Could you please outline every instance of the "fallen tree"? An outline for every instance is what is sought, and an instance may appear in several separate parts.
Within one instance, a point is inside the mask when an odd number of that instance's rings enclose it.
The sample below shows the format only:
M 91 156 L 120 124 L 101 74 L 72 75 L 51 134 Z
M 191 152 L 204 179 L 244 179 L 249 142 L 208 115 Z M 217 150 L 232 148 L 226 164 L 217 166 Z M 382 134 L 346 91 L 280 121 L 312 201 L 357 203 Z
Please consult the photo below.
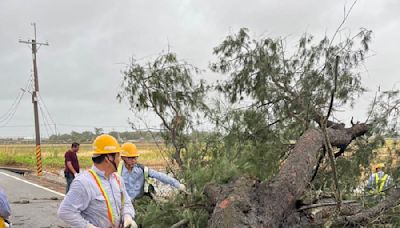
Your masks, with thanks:
M 272 132 L 271 137 L 259 134 L 260 130 L 245 122 L 239 129 L 250 129 L 246 133 L 256 146 L 266 142 L 273 143 L 273 137 L 278 134 L 277 141 L 299 137 L 295 146 L 290 152 L 273 177 L 269 177 L 264 181 L 244 176 L 236 178 L 224 185 L 209 185 L 205 191 L 214 207 L 208 223 L 209 227 L 286 227 L 328 224 L 336 224 L 340 225 L 362 223 L 364 217 L 389 208 L 392 204 L 383 205 L 379 208 L 366 211 L 358 205 L 341 205 L 341 196 L 336 165 L 336 160 L 342 155 L 353 140 L 367 133 L 378 135 L 376 123 L 380 122 L 383 126 L 387 125 L 387 119 L 391 111 L 384 110 L 375 116 L 377 108 L 387 109 L 385 105 L 372 105 L 370 115 L 374 118 L 371 125 L 364 123 L 352 123 L 352 127 L 347 128 L 342 124 L 329 121 L 330 115 L 340 107 L 344 108 L 366 90 L 362 85 L 360 75 L 357 71 L 359 64 L 363 62 L 368 51 L 371 31 L 363 29 L 356 35 L 335 43 L 335 38 L 347 17 L 347 15 L 331 38 L 326 37 L 316 44 L 312 43 L 312 36 L 305 36 L 299 40 L 298 51 L 291 55 L 287 53 L 284 39 L 263 38 L 258 40 L 250 39 L 247 29 L 242 29 L 236 34 L 228 36 L 213 52 L 218 56 L 218 61 L 211 65 L 211 69 L 218 73 L 230 74 L 230 78 L 216 88 L 224 93 L 232 104 L 243 99 L 244 95 L 254 99 L 254 103 L 250 108 L 254 108 L 254 112 L 265 115 L 265 126 Z M 334 187 L 337 205 L 321 210 L 331 216 L 312 216 L 306 211 L 298 211 L 297 204 L 312 185 L 323 159 L 328 156 L 334 184 L 327 184 Z M 369 166 L 371 149 L 362 162 L 357 158 L 354 164 L 360 176 L 360 168 Z M 276 160 L 271 159 L 265 162 L 273 165 Z M 244 113 L 244 120 L 252 119 L 258 115 L 253 115 L 248 119 Z M 332 147 L 341 148 L 334 154 Z M 267 145 L 268 150 L 280 151 Z M 363 148 L 361 146 L 356 154 L 360 154 Z M 265 173 L 272 168 L 265 166 Z M 318 123 L 319 129 L 315 128 L 314 123 Z M 258 121 L 255 125 L 259 126 L 262 122 Z M 356 39 L 361 42 L 356 46 Z M 271 152 L 265 149 L 265 153 Z
M 213 107 L 204 107 L 203 99 L 206 91 L 202 85 L 198 88 L 191 83 L 189 70 L 180 67 L 192 65 L 179 64 L 174 56 L 167 55 L 159 58 L 149 66 L 134 63 L 124 76 L 123 95 L 130 101 L 131 109 L 153 110 L 163 122 L 166 146 L 172 145 L 175 150 L 175 161 L 183 167 L 181 175 L 185 180 L 191 195 L 186 197 L 177 196 L 174 201 L 163 205 L 149 205 L 145 226 L 164 224 L 176 226 L 215 227 L 300 227 L 317 225 L 346 225 L 363 224 L 372 217 L 396 204 L 398 196 L 385 204 L 366 210 L 358 204 L 346 204 L 341 194 L 351 194 L 358 184 L 353 180 L 359 180 L 374 158 L 373 150 L 381 146 L 378 139 L 382 132 L 387 132 L 387 127 L 394 128 L 387 120 L 394 108 L 387 104 L 397 98 L 398 92 L 382 92 L 380 96 L 376 96 L 366 123 L 352 123 L 352 127 L 346 129 L 344 124 L 328 121 L 338 118 L 333 114 L 340 109 L 346 109 L 366 90 L 362 85 L 361 74 L 358 70 L 368 53 L 371 30 L 362 29 L 354 36 L 335 41 L 336 34 L 340 31 L 342 23 L 331 38 L 325 37 L 317 42 L 313 41 L 313 36 L 306 34 L 301 37 L 295 51 L 286 51 L 286 41 L 282 38 L 270 38 L 252 39 L 244 27 L 236 34 L 230 35 L 213 50 L 218 60 L 210 65 L 212 71 L 229 75 L 228 79 L 217 83 L 214 88 L 228 100 L 226 106 L 221 96 Z M 313 206 L 299 207 L 299 202 L 315 189 L 325 192 L 335 189 L 334 200 Z M 215 131 L 209 134 L 195 130 L 195 117 L 200 109 L 215 126 Z M 353 139 L 357 148 L 350 158 L 342 156 Z M 236 104 L 247 98 L 253 101 L 251 105 L 236 108 Z M 286 149 L 292 139 L 298 139 L 294 148 Z M 354 140 L 368 132 L 364 139 L 374 136 L 374 140 Z M 178 79 L 170 80 L 177 72 L 185 72 Z M 171 61 L 172 67 L 164 67 L 163 60 Z M 212 205 L 204 201 L 203 188 Z M 341 148 L 335 154 L 333 147 Z M 178 88 L 186 93 L 176 92 Z
M 293 150 L 281 167 L 279 171 L 270 181 L 264 182 L 259 182 L 256 180 L 243 177 L 235 179 L 229 184 L 222 186 L 208 186 L 206 193 L 215 204 L 215 208 L 209 221 L 209 227 L 267 227 L 294 226 L 293 222 L 299 222 L 299 220 L 290 217 L 296 215 L 296 201 L 300 199 L 311 181 L 315 170 L 319 162 L 318 157 L 324 145 L 324 139 L 322 131 L 318 129 L 310 129 L 304 133 L 302 137 L 298 140 Z M 349 144 L 356 138 L 364 134 L 368 131 L 368 124 L 356 124 L 351 127 L 338 129 L 328 128 L 327 133 L 332 146 L 341 147 Z M 342 224 L 348 221 L 356 220 L 354 221 L 363 220 L 360 217 L 364 218 L 362 213 L 373 213 L 374 210 L 367 212 L 363 212 L 357 217 L 340 217 Z M 391 204 L 386 204 L 380 207 L 392 206 Z

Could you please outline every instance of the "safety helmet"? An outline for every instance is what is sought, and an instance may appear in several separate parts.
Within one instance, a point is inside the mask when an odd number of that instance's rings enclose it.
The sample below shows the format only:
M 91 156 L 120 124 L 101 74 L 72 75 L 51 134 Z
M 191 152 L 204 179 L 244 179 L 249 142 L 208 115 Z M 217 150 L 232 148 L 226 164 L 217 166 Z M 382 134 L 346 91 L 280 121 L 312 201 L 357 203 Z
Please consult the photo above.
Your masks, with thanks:
M 95 139 L 92 145 L 93 149 L 94 150 L 92 152 L 93 156 L 105 154 L 118 153 L 122 152 L 122 150 L 118 142 L 113 136 L 106 134 L 102 134 Z
M 120 155 L 123 157 L 138 157 L 139 155 L 138 149 L 137 148 L 135 144 L 129 142 L 122 144 L 122 151 Z
M 375 165 L 375 171 L 377 169 L 381 169 L 385 167 L 385 164 L 383 163 L 379 163 Z

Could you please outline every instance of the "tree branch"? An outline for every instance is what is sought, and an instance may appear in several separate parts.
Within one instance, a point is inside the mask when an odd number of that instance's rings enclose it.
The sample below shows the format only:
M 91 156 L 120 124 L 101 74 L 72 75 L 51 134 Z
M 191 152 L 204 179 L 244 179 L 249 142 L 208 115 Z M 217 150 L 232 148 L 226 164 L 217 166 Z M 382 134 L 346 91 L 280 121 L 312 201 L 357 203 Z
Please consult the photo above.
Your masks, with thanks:
M 357 2 L 357 0 L 355 0 L 351 6 L 348 12 L 347 11 L 347 15 L 345 12 L 345 15 L 342 21 L 336 30 L 334 34 L 331 39 L 330 45 L 328 46 L 331 46 L 336 36 L 339 32 L 342 26 L 343 26 L 351 12 L 353 8 Z
M 335 186 L 336 192 L 335 196 L 337 203 L 337 211 L 340 211 L 341 201 L 341 195 L 338 181 L 336 165 L 336 161 L 334 157 L 333 149 L 327 133 L 326 122 L 322 129 L 324 137 L 324 144 L 329 156 L 330 163 L 332 170 Z
M 348 225 L 355 225 L 359 226 L 368 224 L 369 221 L 373 218 L 374 218 L 387 211 L 391 208 L 399 204 L 400 196 L 400 189 L 398 188 L 393 188 L 389 190 L 388 195 L 385 200 L 382 201 L 375 206 L 362 211 L 356 214 L 349 216 L 342 216 L 337 218 L 335 222 L 335 225 L 343 226 Z
M 322 161 L 326 154 L 326 150 L 325 147 L 319 156 L 318 162 L 315 169 L 312 177 L 310 182 L 314 182 L 313 181 L 315 178 L 317 174 Z
M 378 87 L 378 91 L 376 91 L 373 102 L 371 106 L 371 109 L 365 122 L 366 123 L 368 122 L 370 117 L 371 117 L 372 114 L 374 109 L 377 102 L 377 97 L 379 90 L 380 92 L 380 87 Z
M 340 189 L 338 181 L 336 165 L 336 162 L 332 146 L 329 139 L 327 132 L 327 121 L 331 113 L 332 107 L 333 107 L 334 97 L 336 90 L 337 84 L 338 72 L 339 56 L 336 56 L 335 68 L 334 83 L 334 88 L 331 93 L 331 98 L 328 112 L 323 122 L 322 131 L 323 131 L 325 148 L 327 150 L 333 175 L 336 191 L 335 197 L 337 202 L 337 212 L 340 211 L 341 203 L 341 196 Z
M 337 203 L 327 202 L 329 203 L 320 203 L 307 205 L 299 208 L 298 211 L 299 211 L 315 208 L 321 207 L 332 206 L 337 205 Z M 346 200 L 341 203 L 346 204 L 350 204 L 359 203 L 358 201 L 354 200 Z
M 189 220 L 187 219 L 183 219 L 181 220 L 177 223 L 171 226 L 171 228 L 178 228 L 185 225 L 189 223 Z
M 328 120 L 331 113 L 334 101 L 334 96 L 336 92 L 337 88 L 338 69 L 338 66 L 340 57 L 338 56 L 336 56 L 335 67 L 334 83 L 334 87 L 331 93 L 330 105 L 329 106 L 328 112 L 325 119 Z

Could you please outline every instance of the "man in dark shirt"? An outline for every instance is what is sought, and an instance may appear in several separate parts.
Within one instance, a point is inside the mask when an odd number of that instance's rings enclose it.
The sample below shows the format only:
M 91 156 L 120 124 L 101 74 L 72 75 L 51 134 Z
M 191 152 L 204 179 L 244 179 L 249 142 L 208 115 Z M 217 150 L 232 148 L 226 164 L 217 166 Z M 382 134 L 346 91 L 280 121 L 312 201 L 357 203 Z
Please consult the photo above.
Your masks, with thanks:
M 71 149 L 66 152 L 64 156 L 65 158 L 65 168 L 64 172 L 67 184 L 66 189 L 66 193 L 68 192 L 71 184 L 74 178 L 78 175 L 79 171 L 79 163 L 76 152 L 77 153 L 78 152 L 80 144 L 76 142 L 75 142 L 71 144 Z

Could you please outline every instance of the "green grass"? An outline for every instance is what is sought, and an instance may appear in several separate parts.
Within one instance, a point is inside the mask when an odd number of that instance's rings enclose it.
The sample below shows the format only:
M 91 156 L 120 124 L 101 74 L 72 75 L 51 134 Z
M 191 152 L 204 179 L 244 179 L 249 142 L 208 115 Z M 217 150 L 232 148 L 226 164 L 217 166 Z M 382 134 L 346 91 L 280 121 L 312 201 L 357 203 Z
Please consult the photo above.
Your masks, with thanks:
M 0 166 L 18 166 L 30 168 L 35 168 L 36 166 L 35 145 L 30 144 L 26 145 L 16 144 L 9 144 L 5 145 L 0 145 Z M 70 148 L 70 144 L 41 144 L 43 170 L 44 169 L 62 169 L 64 166 L 64 153 Z M 166 156 L 166 153 L 160 151 L 156 144 L 150 143 L 141 143 L 136 145 L 141 153 L 140 161 L 147 165 L 161 166 L 164 162 L 162 154 Z M 90 167 L 92 163 L 91 158 L 91 144 L 82 144 L 78 153 L 78 159 L 82 168 L 86 168 Z

